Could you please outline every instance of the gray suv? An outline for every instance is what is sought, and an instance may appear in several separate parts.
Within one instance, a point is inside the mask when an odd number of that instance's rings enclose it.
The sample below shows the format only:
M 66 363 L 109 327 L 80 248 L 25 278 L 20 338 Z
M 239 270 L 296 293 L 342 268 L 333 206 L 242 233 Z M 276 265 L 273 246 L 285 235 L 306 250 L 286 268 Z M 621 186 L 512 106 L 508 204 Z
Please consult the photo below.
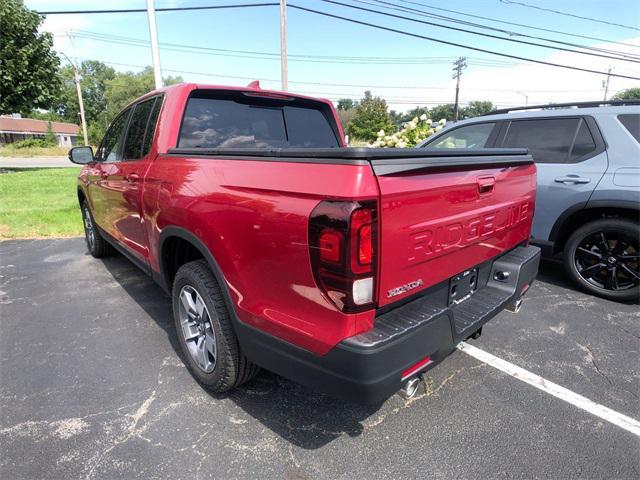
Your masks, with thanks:
M 567 273 L 576 284 L 589 292 L 609 299 L 624 301 L 636 300 L 640 295 L 639 247 L 640 226 L 640 101 L 623 101 L 568 104 L 526 107 L 501 111 L 458 122 L 426 140 L 420 147 L 432 149 L 455 148 L 527 147 L 538 166 L 538 189 L 531 241 L 541 246 L 547 256 L 562 254 Z

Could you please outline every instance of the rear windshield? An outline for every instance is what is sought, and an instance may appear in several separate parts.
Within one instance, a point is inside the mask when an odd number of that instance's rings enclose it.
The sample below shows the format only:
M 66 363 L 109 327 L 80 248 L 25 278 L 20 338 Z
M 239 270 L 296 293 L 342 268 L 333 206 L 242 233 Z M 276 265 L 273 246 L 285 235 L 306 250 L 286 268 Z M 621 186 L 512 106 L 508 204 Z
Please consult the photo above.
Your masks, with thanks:
M 336 134 L 332 126 L 330 109 L 324 103 L 298 99 L 285 100 L 243 95 L 242 92 L 210 92 L 202 91 L 193 93 L 188 101 L 183 120 L 178 145 L 183 148 L 331 148 L 340 146 Z

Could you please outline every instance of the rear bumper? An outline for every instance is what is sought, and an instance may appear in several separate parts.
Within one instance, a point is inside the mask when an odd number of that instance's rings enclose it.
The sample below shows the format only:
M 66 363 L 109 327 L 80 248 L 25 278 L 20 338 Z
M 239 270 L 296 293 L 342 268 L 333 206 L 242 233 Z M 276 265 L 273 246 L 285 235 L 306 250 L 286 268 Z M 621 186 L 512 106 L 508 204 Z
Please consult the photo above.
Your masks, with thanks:
M 462 303 L 451 307 L 447 306 L 449 281 L 438 284 L 416 298 L 391 310 L 379 312 L 374 329 L 365 333 L 345 339 L 324 356 L 318 356 L 243 324 L 237 325 L 239 341 L 244 352 L 254 363 L 292 380 L 335 396 L 361 402 L 376 402 L 384 400 L 402 387 L 403 373 L 428 356 L 431 361 L 413 374 L 426 371 L 437 364 L 454 350 L 456 344 L 470 336 L 503 309 L 514 306 L 536 277 L 540 258 L 540 249 L 534 246 L 520 247 L 478 267 L 479 287 L 473 295 Z M 510 273 L 504 281 L 494 279 L 498 271 Z

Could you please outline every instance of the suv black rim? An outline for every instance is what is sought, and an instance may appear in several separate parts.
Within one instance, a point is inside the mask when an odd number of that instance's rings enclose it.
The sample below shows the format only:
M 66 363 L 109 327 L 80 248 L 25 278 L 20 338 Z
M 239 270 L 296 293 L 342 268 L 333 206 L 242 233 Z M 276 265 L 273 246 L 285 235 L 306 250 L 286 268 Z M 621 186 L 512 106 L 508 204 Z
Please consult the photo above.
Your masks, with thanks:
M 578 273 L 585 281 L 594 286 L 603 289 L 613 291 L 627 290 L 636 287 L 640 283 L 639 260 L 639 241 L 630 234 L 617 231 L 600 231 L 584 237 L 577 247 L 575 254 L 575 265 Z

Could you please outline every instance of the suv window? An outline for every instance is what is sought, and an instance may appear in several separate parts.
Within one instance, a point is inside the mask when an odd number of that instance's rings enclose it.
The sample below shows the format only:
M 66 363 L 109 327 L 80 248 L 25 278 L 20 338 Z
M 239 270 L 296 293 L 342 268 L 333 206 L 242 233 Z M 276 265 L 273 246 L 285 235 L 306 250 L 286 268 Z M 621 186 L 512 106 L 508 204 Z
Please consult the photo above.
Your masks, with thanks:
M 101 143 L 97 153 L 97 157 L 99 161 L 111 162 L 120 161 L 122 158 L 122 144 L 124 139 L 125 129 L 131 109 L 127 109 L 116 118 L 111 125 Z
M 429 148 L 484 148 L 496 123 L 479 123 L 481 124 L 466 125 L 453 130 L 436 141 L 426 146 Z
M 635 139 L 636 141 L 640 143 L 640 114 L 622 114 L 617 116 L 618 119 L 629 132 Z
M 538 163 L 566 163 L 574 161 L 595 150 L 596 146 L 592 136 L 585 122 L 580 118 L 550 118 L 546 119 L 516 120 L 510 123 L 502 145 L 504 147 L 517 147 L 528 148 L 534 160 Z M 575 156 L 569 154 L 573 144 L 575 139 Z
M 178 143 L 178 147 L 231 148 L 283 148 L 287 147 L 314 148 L 339 147 L 338 141 L 329 121 L 318 106 L 302 107 L 291 105 L 286 101 L 273 99 L 267 100 L 262 99 L 206 98 L 193 97 L 188 100 Z
M 582 118 L 575 137 L 571 151 L 569 162 L 577 161 L 584 156 L 596 149 L 596 145 L 594 140 L 585 121 Z
M 156 99 L 152 98 L 136 105 L 132 114 L 125 143 L 123 158 L 127 160 L 132 160 L 144 157 L 143 147 L 145 136 L 151 113 L 153 109 Z

